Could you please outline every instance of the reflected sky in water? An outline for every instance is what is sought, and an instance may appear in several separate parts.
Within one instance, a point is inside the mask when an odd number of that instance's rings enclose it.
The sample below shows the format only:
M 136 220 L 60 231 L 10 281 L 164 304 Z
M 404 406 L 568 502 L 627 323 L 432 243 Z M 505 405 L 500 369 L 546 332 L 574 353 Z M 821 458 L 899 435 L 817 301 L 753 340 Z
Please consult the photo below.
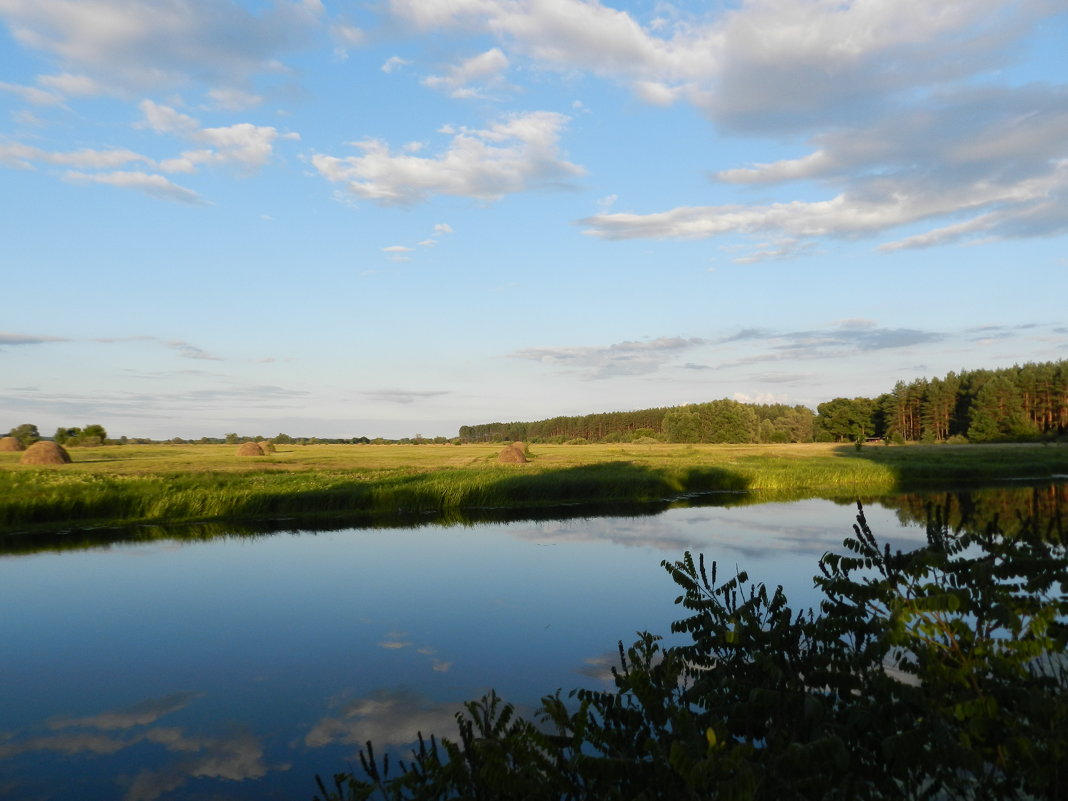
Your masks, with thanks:
M 621 639 L 628 645 L 640 629 L 666 634 L 679 611 L 672 603 L 678 591 L 659 563 L 698 550 L 720 563 L 720 576 L 743 567 L 754 580 L 783 584 L 794 608 L 816 605 L 812 581 L 819 555 L 839 548 L 854 520 L 856 507 L 813 500 L 784 504 L 676 509 L 651 517 L 281 534 L 251 539 L 116 545 L 97 550 L 0 557 L 0 798 L 77 800 L 310 799 L 314 776 L 349 768 L 364 740 L 401 747 L 420 731 L 451 734 L 456 709 L 489 688 L 528 709 L 545 693 L 604 682 Z M 911 548 L 924 540 L 922 528 L 901 525 L 895 512 L 872 504 L 867 510 L 872 529 L 895 547 Z

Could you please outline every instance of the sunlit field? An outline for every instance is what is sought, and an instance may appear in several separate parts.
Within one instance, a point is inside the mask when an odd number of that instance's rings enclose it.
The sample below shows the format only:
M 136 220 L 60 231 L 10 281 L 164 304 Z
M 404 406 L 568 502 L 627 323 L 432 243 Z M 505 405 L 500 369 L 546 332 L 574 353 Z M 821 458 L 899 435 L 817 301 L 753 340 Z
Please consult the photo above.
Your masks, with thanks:
M 327 516 L 354 513 L 381 515 L 444 512 L 474 508 L 519 509 L 578 503 L 642 503 L 713 491 L 774 493 L 781 497 L 889 492 L 899 488 L 1004 478 L 1047 478 L 1068 473 L 1068 448 L 1062 445 L 862 446 L 817 443 L 780 445 L 694 445 L 672 444 L 531 445 L 527 464 L 499 464 L 500 445 L 280 445 L 274 454 L 258 457 L 238 456 L 233 445 L 136 445 L 70 448 L 73 464 L 43 467 L 19 465 L 19 453 L 0 453 L 0 530 L 15 530 L 61 524 L 116 524 Z

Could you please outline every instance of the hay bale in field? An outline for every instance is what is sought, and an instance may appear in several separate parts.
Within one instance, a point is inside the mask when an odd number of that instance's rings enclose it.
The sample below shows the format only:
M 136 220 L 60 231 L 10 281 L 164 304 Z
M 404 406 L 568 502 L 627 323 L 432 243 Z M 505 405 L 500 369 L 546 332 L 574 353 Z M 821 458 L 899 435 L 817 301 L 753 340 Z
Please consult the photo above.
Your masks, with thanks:
M 267 455 L 276 452 L 276 448 L 273 442 L 268 440 L 258 442 L 260 448 L 264 455 Z
M 10 436 L 0 437 L 0 451 L 10 452 L 15 451 L 22 451 L 24 448 L 16 437 Z
M 525 463 L 529 461 L 526 455 L 526 447 L 524 443 L 520 442 L 515 442 L 503 448 L 498 457 L 498 462 L 505 463 Z
M 54 442 L 42 440 L 30 445 L 21 456 L 19 464 L 43 465 L 72 463 L 70 455 L 63 447 Z
M 250 441 L 241 444 L 237 450 L 237 456 L 263 456 L 264 452 L 258 443 Z

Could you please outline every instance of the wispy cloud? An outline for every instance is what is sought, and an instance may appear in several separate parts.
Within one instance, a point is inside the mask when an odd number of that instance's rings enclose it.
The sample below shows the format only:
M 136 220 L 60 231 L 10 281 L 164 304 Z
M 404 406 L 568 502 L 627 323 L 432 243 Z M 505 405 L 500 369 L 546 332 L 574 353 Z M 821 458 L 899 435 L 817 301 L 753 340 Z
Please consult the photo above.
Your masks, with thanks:
M 34 345 L 71 341 L 67 338 L 41 335 L 30 335 L 8 332 L 0 332 L 0 347 L 9 346 Z
M 423 84 L 433 89 L 445 92 L 455 98 L 487 98 L 492 93 L 506 92 L 513 89 L 504 80 L 503 75 L 509 66 L 509 60 L 499 48 L 493 48 L 478 55 L 449 66 L 443 74 L 429 76 L 423 79 Z
M 162 175 L 148 173 L 137 171 L 120 171 L 101 173 L 88 173 L 69 171 L 64 174 L 65 180 L 75 183 L 97 183 L 136 190 L 156 198 L 192 205 L 211 205 L 194 191 L 174 183 Z
M 509 354 L 515 358 L 530 360 L 580 373 L 588 378 L 607 378 L 623 375 L 638 375 L 654 372 L 675 359 L 682 352 L 707 344 L 707 340 L 699 338 L 661 337 L 653 340 L 627 341 L 604 346 L 593 346 L 550 348 L 525 348 Z
M 392 389 L 381 389 L 377 390 L 369 390 L 362 393 L 365 397 L 375 400 L 400 404 L 410 404 L 418 401 L 425 400 L 450 394 L 448 390 L 429 390 L 423 391 Z

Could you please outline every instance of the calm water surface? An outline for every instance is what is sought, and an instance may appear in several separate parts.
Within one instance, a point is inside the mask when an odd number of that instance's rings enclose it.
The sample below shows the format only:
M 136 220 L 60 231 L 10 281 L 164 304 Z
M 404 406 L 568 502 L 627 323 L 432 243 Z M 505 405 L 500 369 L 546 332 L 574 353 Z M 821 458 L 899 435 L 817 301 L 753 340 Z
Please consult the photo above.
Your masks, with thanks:
M 620 639 L 629 644 L 640 629 L 666 634 L 680 610 L 672 603 L 677 589 L 659 563 L 691 549 L 719 562 L 721 575 L 738 567 L 770 585 L 783 584 L 795 608 L 817 604 L 811 581 L 820 554 L 838 549 L 854 521 L 855 507 L 811 500 L 785 504 L 673 509 L 655 516 L 421 528 L 299 532 L 188 542 L 178 540 L 77 551 L 0 557 L 0 799 L 150 800 L 309 799 L 314 793 L 313 776 L 350 768 L 365 740 L 403 750 L 418 731 L 451 734 L 458 705 L 490 688 L 521 706 L 533 707 L 544 693 L 605 682 Z M 922 525 L 901 522 L 898 512 L 876 503 L 865 508 L 873 530 L 895 547 L 911 548 L 925 541 Z

